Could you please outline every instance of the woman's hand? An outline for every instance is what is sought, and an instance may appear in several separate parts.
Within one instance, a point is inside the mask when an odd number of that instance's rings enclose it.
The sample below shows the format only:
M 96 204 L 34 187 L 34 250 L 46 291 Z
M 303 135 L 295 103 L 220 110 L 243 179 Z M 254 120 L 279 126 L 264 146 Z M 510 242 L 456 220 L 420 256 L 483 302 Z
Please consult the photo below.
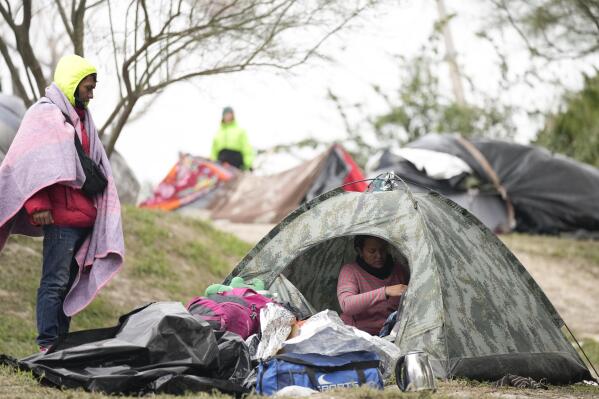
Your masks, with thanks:
M 35 224 L 40 225 L 49 225 L 54 223 L 51 212 L 49 211 L 40 211 L 42 212 L 37 212 L 32 215 L 32 218 Z
M 408 287 L 407 285 L 399 284 L 391 286 L 386 286 L 385 289 L 385 293 L 387 297 L 398 297 L 404 294 Z

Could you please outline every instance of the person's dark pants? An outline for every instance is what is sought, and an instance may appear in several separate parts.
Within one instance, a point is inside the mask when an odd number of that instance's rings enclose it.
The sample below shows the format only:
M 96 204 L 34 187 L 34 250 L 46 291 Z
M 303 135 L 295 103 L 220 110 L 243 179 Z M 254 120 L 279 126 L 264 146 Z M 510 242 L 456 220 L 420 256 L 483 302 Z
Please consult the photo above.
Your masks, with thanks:
M 68 333 L 70 322 L 70 318 L 65 315 L 63 309 L 63 302 L 77 275 L 78 269 L 74 256 L 91 230 L 87 228 L 73 228 L 48 225 L 44 227 L 42 276 L 37 294 L 37 301 L 36 312 L 38 335 L 36 340 L 39 346 L 48 347 L 54 343 L 59 336 Z
M 228 164 L 238 169 L 243 169 L 244 165 L 243 156 L 241 152 L 227 149 L 224 149 L 219 152 L 218 157 L 218 161 L 223 164 Z

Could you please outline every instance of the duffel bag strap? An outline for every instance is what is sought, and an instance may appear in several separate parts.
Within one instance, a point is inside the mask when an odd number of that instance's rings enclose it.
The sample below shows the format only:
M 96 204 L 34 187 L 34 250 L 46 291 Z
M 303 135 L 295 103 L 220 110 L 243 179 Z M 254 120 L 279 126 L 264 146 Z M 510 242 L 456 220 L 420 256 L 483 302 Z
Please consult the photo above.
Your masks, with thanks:
M 312 367 L 304 365 L 305 370 L 310 382 L 314 388 L 314 389 L 318 389 L 319 385 L 318 380 L 316 376 L 315 370 Z
M 359 385 L 361 386 L 367 383 L 366 378 L 366 377 L 363 369 L 358 368 L 354 371 L 356 371 L 358 377 Z

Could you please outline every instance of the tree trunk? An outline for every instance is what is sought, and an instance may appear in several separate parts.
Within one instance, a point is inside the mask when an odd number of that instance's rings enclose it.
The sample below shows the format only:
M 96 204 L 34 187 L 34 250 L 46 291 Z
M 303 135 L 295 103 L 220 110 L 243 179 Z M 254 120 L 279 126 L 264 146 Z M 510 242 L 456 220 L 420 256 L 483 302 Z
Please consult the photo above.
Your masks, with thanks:
M 444 0 L 437 0 L 438 11 L 440 20 L 443 22 L 443 33 L 446 49 L 446 59 L 448 63 L 453 90 L 456 102 L 461 106 L 466 105 L 464 90 L 459 69 L 456 58 L 456 51 L 454 45 L 453 39 L 447 18 L 447 15 L 445 7 Z
M 17 68 L 13 63 L 9 53 L 8 47 L 7 47 L 5 42 L 0 38 L 0 53 L 3 57 L 6 63 L 11 76 L 12 83 L 13 87 L 13 93 L 20 97 L 24 102 L 28 108 L 33 102 L 29 97 L 20 77 L 19 72 Z
M 85 33 L 84 20 L 86 10 L 85 8 L 86 2 L 82 0 L 79 5 L 75 11 L 72 16 L 73 32 L 72 38 L 74 49 L 75 54 L 84 57 L 84 37 Z
M 121 133 L 124 126 L 127 122 L 129 117 L 132 112 L 135 105 L 139 97 L 129 97 L 128 101 L 127 101 L 121 114 L 120 114 L 114 129 L 112 129 L 109 141 L 106 147 L 106 152 L 108 157 L 110 157 L 114 150 L 117 141 Z
M 34 97 L 40 97 L 44 95 L 47 82 L 40 64 L 31 46 L 29 39 L 29 31 L 20 26 L 15 32 L 15 36 L 17 49 L 23 59 L 24 63 L 32 73 L 39 93 L 33 93 Z

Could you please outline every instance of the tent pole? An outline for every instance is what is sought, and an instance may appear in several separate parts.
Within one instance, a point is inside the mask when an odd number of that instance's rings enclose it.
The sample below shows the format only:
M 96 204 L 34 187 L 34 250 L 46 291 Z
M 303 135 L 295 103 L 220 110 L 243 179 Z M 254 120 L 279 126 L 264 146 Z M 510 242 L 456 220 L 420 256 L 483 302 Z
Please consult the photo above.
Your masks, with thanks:
M 583 354 L 589 364 L 593 370 L 595 374 L 595 378 L 599 380 L 599 374 L 595 368 L 593 364 L 572 332 L 564 320 L 564 325 L 576 343 L 578 347 Z

